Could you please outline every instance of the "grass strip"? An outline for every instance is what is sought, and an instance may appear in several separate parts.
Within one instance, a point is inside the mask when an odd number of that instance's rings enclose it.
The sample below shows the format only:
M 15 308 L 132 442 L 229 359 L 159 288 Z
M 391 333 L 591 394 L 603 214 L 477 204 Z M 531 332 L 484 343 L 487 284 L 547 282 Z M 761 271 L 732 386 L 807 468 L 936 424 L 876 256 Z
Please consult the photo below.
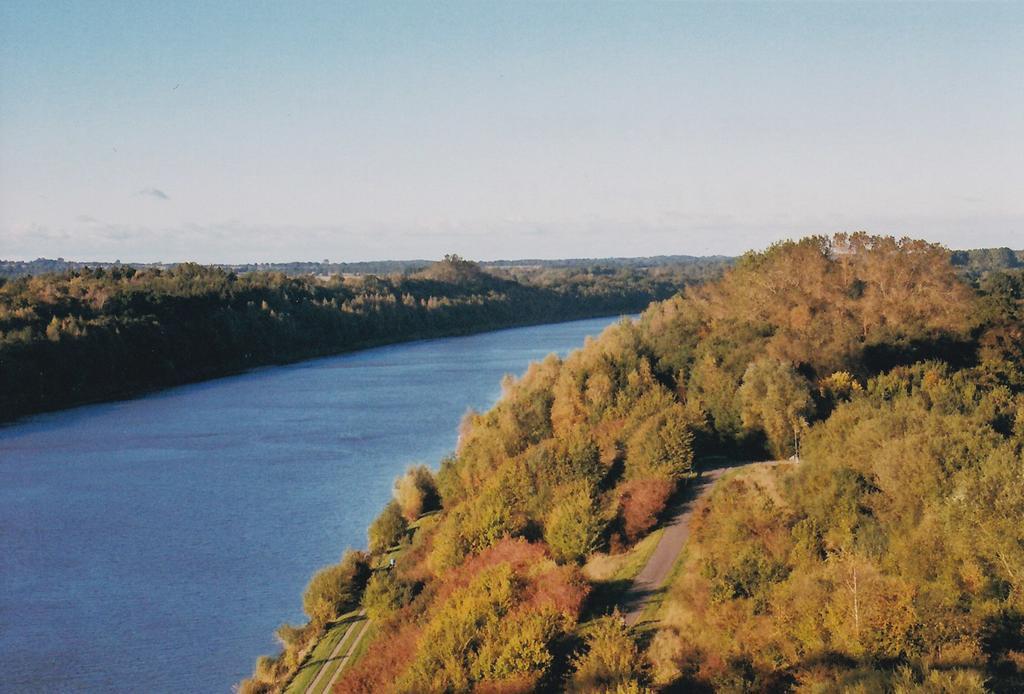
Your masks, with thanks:
M 318 642 L 311 653 L 291 680 L 285 690 L 285 694 L 303 694 L 314 680 L 334 649 L 349 632 L 350 628 L 354 628 L 353 623 L 358 617 L 358 609 L 344 615 L 332 624 Z
M 592 586 L 592 591 L 585 609 L 583 621 L 588 621 L 608 613 L 612 608 L 620 603 L 623 597 L 632 585 L 633 581 L 647 563 L 657 546 L 664 532 L 664 528 L 659 528 L 649 534 L 623 555 L 603 555 L 597 561 L 605 566 L 599 567 L 595 566 L 596 561 L 587 567 L 603 575 L 597 577 L 592 575 L 588 576 Z
M 309 694 L 319 694 L 330 691 L 331 687 L 342 672 L 352 666 L 366 650 L 371 639 L 371 635 L 376 629 L 372 624 L 360 624 L 354 626 L 355 641 L 347 646 L 344 653 L 340 655 L 331 665 L 331 670 L 323 678 L 316 691 Z

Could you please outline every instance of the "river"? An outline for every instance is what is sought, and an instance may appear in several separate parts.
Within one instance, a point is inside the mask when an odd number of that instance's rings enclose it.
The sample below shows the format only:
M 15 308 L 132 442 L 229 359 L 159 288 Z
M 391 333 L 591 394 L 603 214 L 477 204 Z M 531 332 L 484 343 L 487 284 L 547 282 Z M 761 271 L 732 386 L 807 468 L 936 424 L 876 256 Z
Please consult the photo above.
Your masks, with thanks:
M 301 591 L 317 567 L 336 561 L 346 547 L 365 548 L 365 529 L 388 498 L 393 479 L 412 463 L 435 465 L 455 446 L 458 422 L 468 408 L 487 409 L 500 395 L 500 379 L 553 352 L 565 354 L 614 320 L 602 318 L 396 345 L 277 367 L 167 390 L 136 399 L 88 406 L 25 419 L 0 429 L 0 691 L 224 692 L 250 673 L 256 656 L 278 650 L 271 633 L 282 621 L 301 622 Z

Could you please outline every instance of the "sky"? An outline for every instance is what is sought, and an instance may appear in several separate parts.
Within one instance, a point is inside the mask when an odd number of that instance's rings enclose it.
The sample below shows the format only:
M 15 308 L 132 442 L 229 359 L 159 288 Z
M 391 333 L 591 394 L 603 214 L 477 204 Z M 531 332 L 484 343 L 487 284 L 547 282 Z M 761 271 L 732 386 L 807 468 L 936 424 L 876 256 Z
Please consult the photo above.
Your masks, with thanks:
M 144 2 L 6 0 L 0 4 L 0 258 L 227 262 L 436 258 L 451 251 L 474 259 L 733 254 L 803 235 L 857 230 L 924 238 L 958 248 L 1024 245 L 1024 3 L 839 4 L 619 3 Z

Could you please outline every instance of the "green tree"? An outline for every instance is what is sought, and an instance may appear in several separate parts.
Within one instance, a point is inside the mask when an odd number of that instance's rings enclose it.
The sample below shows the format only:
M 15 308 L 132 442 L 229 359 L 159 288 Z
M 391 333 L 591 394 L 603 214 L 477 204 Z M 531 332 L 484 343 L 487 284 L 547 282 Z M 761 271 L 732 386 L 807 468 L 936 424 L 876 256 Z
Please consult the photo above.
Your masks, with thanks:
M 526 520 L 518 509 L 512 507 L 503 489 L 491 488 L 478 497 L 464 502 L 455 508 L 442 524 L 435 536 L 430 560 L 433 567 L 439 570 L 458 565 L 470 554 L 479 552 L 493 545 L 506 536 L 518 536 L 526 529 Z
M 795 371 L 791 365 L 775 359 L 763 358 L 750 364 L 744 375 L 740 391 L 743 424 L 747 429 L 764 431 L 770 453 L 778 459 L 787 457 L 796 452 L 801 432 L 807 425 L 807 419 L 813 411 L 813 403 L 808 382 Z
M 693 474 L 693 435 L 685 409 L 676 403 L 664 411 L 647 418 L 630 438 L 627 445 L 626 464 L 625 470 L 627 478 L 639 478 L 660 477 L 676 481 L 683 479 Z
M 397 479 L 394 486 L 394 496 L 401 510 L 402 515 L 410 522 L 416 520 L 422 513 L 438 509 L 440 499 L 433 475 L 426 466 L 422 465 L 408 468 L 405 474 Z
M 396 500 L 391 500 L 369 527 L 368 532 L 369 549 L 371 553 L 378 554 L 386 551 L 399 543 L 406 535 L 408 528 L 408 524 L 402 513 L 401 508 Z
M 397 690 L 401 692 L 425 692 L 470 691 L 473 682 L 472 667 L 481 646 L 496 629 L 501 620 L 515 603 L 517 588 L 514 572 L 508 564 L 500 564 L 483 571 L 466 587 L 452 595 L 447 602 L 434 611 L 424 630 L 423 644 L 410 668 L 398 683 Z
M 578 484 L 569 492 L 561 495 L 561 499 L 548 515 L 545 525 L 544 537 L 556 559 L 563 562 L 577 561 L 584 558 L 600 546 L 606 522 L 586 485 Z
M 303 609 L 313 622 L 324 623 L 336 618 L 357 604 L 370 572 L 368 558 L 365 553 L 350 550 L 345 553 L 340 563 L 323 568 L 314 575 L 306 589 L 303 598 Z
M 599 482 L 605 471 L 600 461 L 599 450 L 591 437 L 579 432 L 573 432 L 562 441 L 556 452 L 556 468 L 557 478 L 556 483 L 563 483 L 578 480 L 593 484 Z
M 647 677 L 647 667 L 639 648 L 618 612 L 594 622 L 586 636 L 586 651 L 573 660 L 574 671 L 567 690 L 574 693 L 595 693 L 640 692 L 649 691 L 643 686 Z
M 367 584 L 363 595 L 362 604 L 366 610 L 369 618 L 375 622 L 382 622 L 397 610 L 409 603 L 413 596 L 413 585 L 399 577 L 394 570 L 378 570 L 372 575 Z

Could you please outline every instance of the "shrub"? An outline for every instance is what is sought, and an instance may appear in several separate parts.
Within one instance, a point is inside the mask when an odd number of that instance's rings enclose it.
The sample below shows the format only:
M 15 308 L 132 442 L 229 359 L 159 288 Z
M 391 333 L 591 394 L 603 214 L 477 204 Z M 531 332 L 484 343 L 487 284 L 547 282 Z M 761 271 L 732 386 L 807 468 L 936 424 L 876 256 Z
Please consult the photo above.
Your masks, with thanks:
M 297 667 L 299 657 L 303 650 L 318 634 L 317 625 L 309 624 L 299 627 L 287 624 L 283 624 L 276 630 L 275 634 L 283 648 L 282 660 L 286 668 Z
M 574 672 L 567 688 L 569 692 L 646 692 L 644 685 L 647 677 L 645 663 L 637 645 L 618 612 L 596 621 L 586 636 L 586 652 L 573 659 Z
M 740 391 L 743 425 L 749 430 L 762 430 L 766 436 L 770 452 L 777 460 L 787 457 L 796 451 L 800 431 L 804 428 L 813 408 L 808 382 L 788 364 L 774 359 L 761 359 L 750 364 L 745 373 Z
M 376 519 L 370 525 L 368 530 L 369 552 L 376 554 L 384 552 L 400 542 L 406 534 L 408 529 L 408 524 L 397 501 L 391 500 Z
M 309 630 L 308 625 L 300 627 L 288 624 L 283 624 L 276 630 L 275 635 L 285 649 L 300 648 L 308 641 Z
M 480 552 L 494 545 L 505 536 L 517 536 L 523 533 L 526 527 L 526 519 L 520 510 L 514 507 L 513 500 L 509 498 L 509 489 L 495 485 L 476 498 L 463 502 L 448 515 L 436 534 L 430 560 L 431 565 L 436 571 L 461 564 L 467 555 Z
M 439 506 L 440 500 L 433 475 L 427 467 L 423 465 L 409 468 L 404 475 L 397 479 L 394 486 L 394 495 L 404 517 L 410 522 L 415 520 L 425 512 L 436 510 Z
M 663 478 L 645 478 L 624 481 L 618 488 L 621 521 L 624 535 L 629 542 L 634 542 L 649 531 L 656 523 L 674 489 L 673 482 Z
M 404 621 L 399 623 L 385 625 L 381 634 L 373 640 L 364 655 L 341 675 L 333 691 L 349 694 L 374 694 L 393 691 L 395 682 L 409 664 L 416 652 L 420 630 L 416 625 Z
M 375 572 L 369 580 L 363 595 L 362 604 L 371 620 L 375 622 L 382 622 L 392 615 L 396 611 L 410 602 L 413 596 L 413 585 L 397 576 L 395 571 L 381 570 Z
M 862 385 L 847 371 L 837 371 L 819 381 L 819 395 L 833 405 L 842 401 L 849 401 L 857 393 L 862 392 Z
M 468 691 L 472 684 L 471 668 L 486 633 L 493 630 L 508 611 L 515 600 L 517 589 L 516 578 L 509 564 L 500 564 L 484 570 L 466 587 L 452 594 L 445 604 L 434 609 L 430 621 L 425 628 L 421 644 L 411 668 L 399 681 L 397 689 L 403 692 L 448 691 Z
M 587 588 L 577 567 L 558 566 L 547 556 L 543 546 L 532 545 L 520 539 L 505 539 L 444 575 L 443 584 L 435 595 L 412 665 L 389 691 L 414 692 L 468 691 L 485 682 L 485 690 L 516 691 L 539 681 L 548 671 L 554 659 L 552 647 L 556 640 L 565 637 L 575 624 Z
M 578 484 L 575 489 L 562 496 L 560 501 L 549 514 L 545 524 L 544 537 L 556 559 L 563 562 L 577 561 L 585 557 L 599 547 L 606 522 L 602 517 L 599 509 L 588 489 Z
M 625 472 L 628 478 L 652 477 L 660 477 L 672 480 L 679 480 L 691 475 L 693 471 L 693 434 L 690 428 L 686 412 L 681 405 L 675 404 L 664 411 L 651 416 L 642 423 L 628 441 Z
M 365 553 L 350 550 L 346 552 L 339 564 L 326 567 L 318 571 L 311 580 L 303 596 L 303 609 L 313 622 L 323 623 L 336 618 L 356 605 L 370 573 L 368 558 Z
M 254 679 L 265 682 L 274 682 L 279 674 L 279 659 L 272 656 L 262 655 L 257 658 L 254 675 Z
M 556 476 L 555 485 L 574 481 L 599 482 L 604 475 L 605 469 L 600 460 L 600 452 L 595 442 L 590 436 L 578 432 L 574 432 L 560 442 L 556 451 L 554 471 Z

